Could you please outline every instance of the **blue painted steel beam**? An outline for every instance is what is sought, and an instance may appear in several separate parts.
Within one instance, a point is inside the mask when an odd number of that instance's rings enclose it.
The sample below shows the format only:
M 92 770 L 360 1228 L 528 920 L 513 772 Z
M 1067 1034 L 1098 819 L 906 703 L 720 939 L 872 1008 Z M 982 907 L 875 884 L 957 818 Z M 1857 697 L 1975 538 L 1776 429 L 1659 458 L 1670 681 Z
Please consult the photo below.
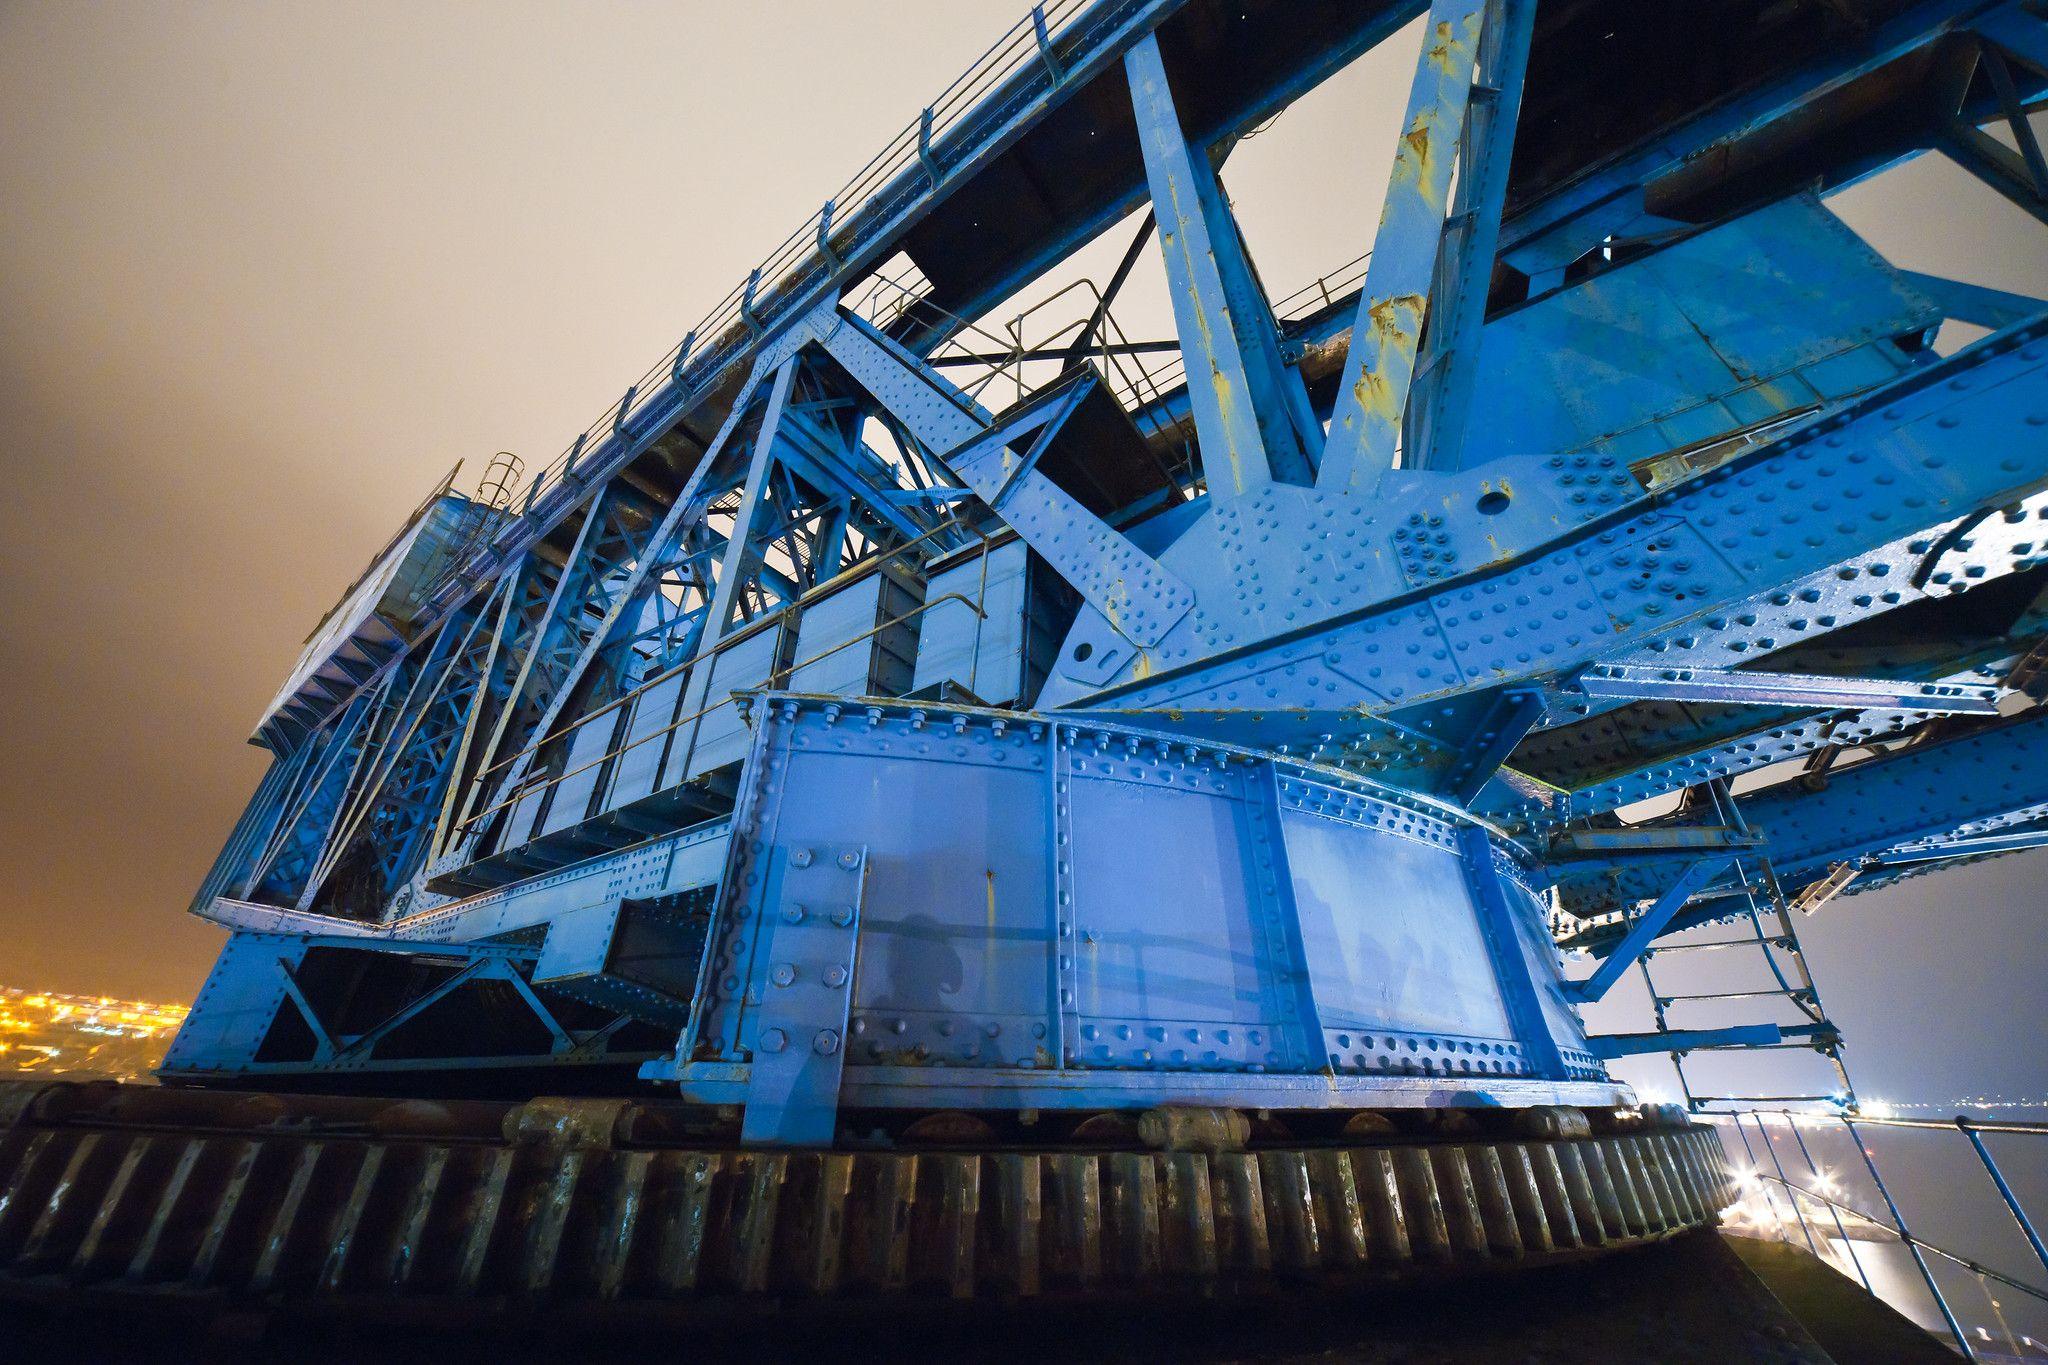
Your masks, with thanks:
M 1671 700 L 1822 708 L 1847 708 L 1915 711 L 1935 715 L 1961 714 L 1996 715 L 2000 690 L 1995 686 L 1857 678 L 1653 664 L 1594 664 L 1576 678 L 1574 686 L 1586 695 L 1599 698 Z
M 1423 589 L 1340 608 L 1284 634 L 1233 642 L 1210 621 L 1206 642 L 1173 640 L 1148 676 L 1112 678 L 1090 700 L 1125 707 L 1225 708 L 1284 681 L 1288 700 L 1326 694 L 1332 683 L 1376 707 L 1410 705 L 1472 689 L 1543 676 L 1639 648 L 1746 600 L 1827 571 L 1867 548 L 1873 539 L 2019 501 L 2048 485 L 2048 425 L 2038 425 L 2048 367 L 2048 326 L 2009 329 L 1875 390 L 1838 411 L 1704 474 L 1589 521 L 1540 545 Z M 1198 594 L 1197 615 L 1241 612 L 1245 597 L 1221 564 L 1211 594 Z M 1212 542 L 1186 535 L 1161 558 L 1171 568 L 1177 551 L 1210 557 Z M 1872 593 L 1865 604 L 1842 603 L 1841 623 L 1877 614 L 1888 606 Z M 1773 537 L 1783 517 L 1803 528 L 1797 542 Z M 1881 500 L 1865 495 L 1871 485 L 1887 490 Z
M 1709 856 L 1691 863 L 1631 924 L 1626 934 L 1590 978 L 1565 985 L 1566 995 L 1579 1005 L 1596 1002 L 1608 992 L 1659 936 L 1665 933 L 1693 895 L 1711 883 L 1730 864 L 1727 858 Z
M 1864 867 L 1878 868 L 1999 854 L 2048 846 L 2048 828 L 2013 833 L 1949 839 L 1924 846 L 1890 850 L 1864 859 Z
M 1841 863 L 1854 863 L 1897 847 L 1944 839 L 1955 831 L 2048 807 L 2048 709 L 2039 709 L 1832 771 L 1818 791 L 1793 781 L 1744 795 L 1737 799 L 1745 824 L 1767 836 L 1770 862 L 1789 893 Z M 1669 870 L 1643 864 L 1581 879 L 1564 870 L 1558 880 L 1560 904 L 1568 914 L 1583 917 L 1611 913 L 1636 900 L 1660 896 L 1673 884 Z M 1705 897 L 1675 923 L 1679 929 L 1732 913 L 1726 902 Z M 1604 927 L 1586 942 L 1611 941 L 1617 930 Z
M 1783 1031 L 1775 1022 L 1695 1030 L 1674 1030 L 1632 1034 L 1588 1035 L 1588 1049 L 1603 1059 L 1658 1053 L 1774 1046 L 1783 1041 Z
M 1459 156 L 1459 182 L 1445 230 L 1436 296 L 1408 411 L 1410 418 L 1403 446 L 1413 453 L 1405 462 L 1415 468 L 1452 469 L 1461 465 L 1465 434 L 1479 374 L 1480 340 L 1493 279 L 1500 228 L 1537 5 L 1535 0 L 1488 0 Z
M 1203 467 L 1212 498 L 1225 501 L 1245 496 L 1275 481 L 1305 484 L 1313 477 L 1312 442 L 1319 436 L 1299 377 L 1283 363 L 1271 312 L 1204 148 L 1190 143 L 1177 110 L 1155 34 L 1149 34 L 1127 50 L 1125 64 L 1183 358 Z
M 1317 480 L 1320 489 L 1366 493 L 1392 468 L 1443 236 L 1444 217 L 1458 143 L 1470 97 L 1485 0 L 1435 0 L 1431 7 L 1402 130 Z

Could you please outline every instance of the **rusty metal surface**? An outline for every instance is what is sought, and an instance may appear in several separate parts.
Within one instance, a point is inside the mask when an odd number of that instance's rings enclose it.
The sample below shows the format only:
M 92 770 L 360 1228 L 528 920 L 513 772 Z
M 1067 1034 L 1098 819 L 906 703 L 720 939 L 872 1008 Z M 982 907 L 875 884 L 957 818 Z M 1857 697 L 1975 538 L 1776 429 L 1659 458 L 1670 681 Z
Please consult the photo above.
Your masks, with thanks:
M 914 1293 L 956 1298 L 1251 1287 L 1276 1281 L 1354 1283 L 1425 1272 L 1540 1262 L 1641 1243 L 1710 1223 L 1733 1196 L 1712 1133 L 1660 1110 L 1605 1118 L 1598 1136 L 1540 1138 L 1374 1134 L 1328 1146 L 1288 1145 L 1241 1150 L 1027 1149 L 750 1152 L 692 1140 L 661 1107 L 550 1100 L 538 1108 L 301 1099 L 62 1084 L 42 1087 L 0 1138 L 0 1289 L 17 1296 L 96 1289 L 272 1304 L 342 1297 L 390 1307 L 521 1296 L 588 1303 Z

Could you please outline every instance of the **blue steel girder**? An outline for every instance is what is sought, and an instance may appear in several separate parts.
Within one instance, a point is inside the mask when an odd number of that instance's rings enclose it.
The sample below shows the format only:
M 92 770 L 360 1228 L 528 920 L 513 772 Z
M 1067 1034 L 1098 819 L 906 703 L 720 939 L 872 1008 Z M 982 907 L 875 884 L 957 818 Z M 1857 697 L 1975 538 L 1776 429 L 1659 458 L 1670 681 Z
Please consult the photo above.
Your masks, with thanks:
M 1895 540 L 1786 587 L 1686 625 L 1630 657 L 1638 667 L 1737 666 L 1734 677 L 1752 662 L 1789 670 L 1969 687 L 1993 683 L 2022 687 L 2010 674 L 2048 632 L 2038 569 L 2048 542 L 2048 497 L 2035 496 L 1984 518 L 1963 519 Z M 1783 761 L 1900 735 L 1925 716 L 1916 713 L 1644 702 L 1566 702 L 1553 699 L 1553 724 L 1524 744 L 1513 760 L 1534 775 L 1571 791 L 1580 810 L 1607 809 L 1719 776 L 1732 776 Z
M 2015 818 L 2031 820 L 2048 799 L 2048 711 L 2040 707 L 2008 720 L 1971 724 L 1949 737 L 1934 736 L 1887 754 L 1830 771 L 1824 784 L 1782 783 L 1736 798 L 1744 822 L 1767 840 L 1766 853 L 1781 884 L 1791 893 L 1839 863 L 1851 863 L 1901 847 L 1916 847 Z M 1672 883 L 1669 869 L 1647 864 L 1582 878 L 1560 868 L 1558 886 L 1560 907 L 1581 921 L 1614 913 L 1636 900 L 1661 896 Z M 1672 932 L 1731 913 L 1724 899 L 1704 896 L 1671 923 Z M 1584 946 L 1611 940 L 1617 930 L 1603 924 L 1578 934 Z
M 529 981 L 539 949 L 533 945 L 483 944 L 426 945 L 353 935 L 237 931 L 228 942 L 202 993 L 213 1002 L 211 1022 L 180 1030 L 165 1059 L 163 1074 L 188 1079 L 235 1075 L 341 1075 L 350 1073 L 617 1065 L 640 1061 L 646 1052 L 613 1055 L 608 1050 L 627 1018 L 618 1016 L 596 1027 L 566 1025 Z M 424 1048 L 418 1035 L 407 1046 L 385 1055 L 379 1048 L 396 1034 L 439 1006 L 445 1009 L 462 991 L 494 983 L 524 1006 L 548 1041 L 542 1051 L 508 1048 L 473 1056 Z M 379 1017 L 350 1025 L 348 999 L 308 978 L 305 967 L 312 954 L 351 955 L 364 962 L 406 960 L 443 968 Z M 258 1048 L 286 1012 L 299 1018 L 308 1034 L 303 1056 L 284 1048 L 273 1056 Z
M 1997 714 L 1999 690 L 1996 686 L 1943 682 L 1912 682 L 1870 678 L 1648 664 L 1594 664 L 1575 678 L 1572 686 L 1587 696 L 1627 700 L 1661 700 L 1715 703 L 1908 711 L 1928 715 Z
M 680 421 L 716 402 L 780 327 L 838 293 L 889 255 L 920 222 L 997 165 L 1044 122 L 1107 73 L 1121 81 L 1121 56 L 1137 39 L 1156 29 L 1171 29 L 1186 0 L 1105 0 L 1051 36 L 1061 75 L 1034 64 L 999 86 L 974 113 L 921 143 L 919 161 L 854 215 L 840 209 L 814 257 L 789 268 L 775 286 L 758 291 L 750 323 L 717 335 L 704 328 L 693 330 L 688 347 L 636 389 L 637 401 L 579 454 L 577 469 L 586 479 L 603 478 L 673 437 Z M 1641 144 L 1578 175 L 1564 176 L 1534 199 L 1524 189 L 1510 211 L 1509 250 L 1612 199 L 1620 187 L 1642 184 L 1661 169 L 1697 163 L 1708 148 L 1766 136 L 1805 106 L 1973 23 L 1990 32 L 2015 6 L 1986 0 L 1931 0 L 1875 28 L 1861 32 L 1679 122 L 1644 126 Z M 1419 3 L 1377 6 L 1325 6 L 1303 24 L 1288 65 L 1260 73 L 1205 125 L 1199 140 L 1213 144 L 1257 123 L 1419 13 Z M 1141 167 L 1134 167 L 1131 186 L 1050 229 L 1056 235 L 1023 255 L 1016 267 L 975 286 L 982 292 L 946 301 L 959 314 L 970 317 L 1042 271 L 1134 206 L 1143 195 Z M 558 480 L 482 554 L 474 573 L 489 575 L 513 560 L 576 505 L 576 484 Z M 1300 0 L 1282 7 L 1249 6 L 1232 20 L 1254 30 L 1310 13 Z M 1599 245 L 1603 229 L 1572 254 Z
M 855 443 L 847 422 L 873 404 L 891 413 L 921 440 L 943 449 L 982 429 L 987 419 L 975 405 L 861 320 L 824 306 L 762 356 L 774 369 L 751 378 L 683 487 L 612 594 L 607 609 L 564 672 L 523 750 L 501 760 L 494 798 L 464 817 L 474 826 L 501 809 L 544 759 L 542 747 L 572 732 L 614 701 L 622 677 L 624 639 L 685 543 L 706 605 L 694 615 L 682 645 L 698 655 L 718 648 L 735 610 L 744 607 L 749 582 L 772 583 L 775 597 L 793 601 L 809 583 L 790 581 L 766 562 L 771 549 L 783 549 L 808 581 L 821 570 L 786 538 L 824 516 L 829 534 L 841 534 L 854 508 L 872 542 L 933 540 L 938 515 L 897 506 L 893 471 Z M 740 500 L 730 530 L 722 537 L 705 523 L 713 505 L 737 486 Z M 699 670 L 687 709 L 696 713 L 712 703 L 708 670 Z M 436 860 L 437 876 L 484 848 L 474 846 Z M 801 402 L 799 384 L 834 396 Z M 611 670 L 594 667 L 605 656 L 614 660 Z M 835 368 L 828 372 L 817 365 L 827 355 Z M 837 547 L 825 561 L 837 564 Z
M 543 715 L 572 679 L 591 637 L 602 628 L 613 603 L 621 598 L 637 561 L 645 555 L 659 520 L 642 495 L 619 479 L 594 490 L 546 607 L 536 619 L 505 700 L 499 708 L 490 738 L 479 750 L 477 771 L 456 821 L 464 843 L 472 843 L 484 831 L 467 827 L 473 810 L 499 805 L 499 796 L 517 782 Z
M 1458 155 L 1460 175 L 1444 231 L 1434 289 L 1410 400 L 1405 406 L 1404 461 L 1416 468 L 1456 468 L 1461 462 L 1467 420 L 1475 394 L 1480 340 L 1493 279 L 1500 224 L 1536 11 L 1536 0 L 1488 0 Z
M 735 462 L 727 453 L 762 378 L 758 371 L 743 384 L 727 416 L 660 521 L 651 529 L 644 549 L 610 597 L 603 617 L 593 627 L 531 730 L 539 743 L 561 734 L 563 717 L 584 677 L 602 651 L 614 644 L 619 629 L 659 586 L 661 573 L 675 563 L 679 551 L 689 551 L 688 557 L 709 553 L 698 544 L 706 532 L 703 519 L 712 500 L 728 491 Z M 502 803 L 502 797 L 482 802 L 484 784 L 473 782 L 462 806 L 445 809 L 434 859 L 437 869 L 465 856 L 455 845 L 469 836 L 479 810 L 488 811 Z M 501 790 L 514 790 L 530 768 L 537 742 L 501 766 L 508 768 Z M 543 601 L 531 617 L 537 623 L 547 609 Z M 708 574 L 699 569 L 700 585 L 709 584 Z M 504 690 L 509 693 L 513 682 L 507 677 Z M 710 549 L 722 549 L 723 540 Z
M 337 715 L 317 767 L 308 771 L 306 783 L 285 808 L 268 847 L 254 864 L 244 885 L 243 895 L 254 899 L 295 902 L 318 860 L 360 766 L 377 752 L 376 741 L 381 724 L 391 713 L 393 695 L 403 671 L 389 673 Z
M 1645 204 L 1658 197 L 1659 183 L 1703 167 L 1740 166 L 1755 160 L 1746 149 L 1797 143 L 1800 119 L 1836 96 L 1853 103 L 1855 91 L 1909 65 L 1912 60 L 1962 36 L 2037 35 L 2042 22 L 2013 0 L 1927 0 L 1879 24 L 1855 27 L 1802 61 L 1704 107 L 1690 118 L 1662 127 L 1644 129 L 1635 144 L 1578 174 L 1511 203 L 1501 239 L 1501 257 L 1533 276 L 1556 272 L 1615 237 L 1627 237 L 1641 219 L 1658 221 Z M 1839 157 L 1820 177 L 1826 190 L 1838 189 L 1934 146 L 1938 128 L 1902 122 L 1870 146 Z M 1893 103 L 1920 91 L 1893 91 Z
M 1587 303 L 1572 364 L 1613 336 L 1654 389 L 1659 332 L 1620 285 L 1698 280 L 1728 257 L 1680 248 L 1734 240 L 1716 224 L 1787 193 L 1780 154 L 1919 63 L 1946 80 L 1964 49 L 1981 72 L 1956 116 L 1973 128 L 2048 89 L 2039 17 L 1993 0 L 1885 6 L 1897 19 L 1732 84 L 1712 104 L 1594 138 L 1599 154 L 1557 173 L 1554 116 L 1515 121 L 1524 69 L 1545 74 L 1535 109 L 1571 93 L 1530 0 L 1438 0 L 1385 213 L 1341 369 L 1328 451 L 1307 396 L 1308 354 L 1282 340 L 1214 170 L 1256 112 L 1282 104 L 1420 7 L 1313 0 L 1104 0 L 1035 33 L 1036 62 L 948 124 L 926 112 L 916 163 L 865 201 L 835 200 L 788 254 L 751 276 L 733 323 L 695 331 L 665 371 L 637 383 L 419 619 L 411 648 L 343 670 L 336 721 L 268 775 L 202 893 L 229 917 L 298 914 L 227 896 L 337 907 L 335 884 L 371 870 L 391 926 L 511 924 L 511 912 L 437 893 L 595 875 L 618 853 L 666 857 L 677 822 L 775 802 L 862 876 L 898 877 L 921 819 L 972 842 L 983 806 L 1012 812 L 940 910 L 1003 911 L 1040 955 L 1010 974 L 1043 998 L 948 1045 L 970 1064 L 1006 1051 L 1005 1093 L 1079 1105 L 1173 1063 L 1213 1020 L 1106 1008 L 1101 996 L 1142 995 L 1201 885 L 1126 920 L 1129 831 L 1153 821 L 1176 856 L 1211 856 L 1221 816 L 1244 846 L 1220 857 L 1218 922 L 1256 944 L 1260 1028 L 1209 1055 L 1350 1094 L 1376 1045 L 1357 1021 L 1330 1026 L 1331 955 L 1304 938 L 1315 919 L 1372 899 L 1326 822 L 1373 841 L 1369 862 L 1417 877 L 1415 904 L 1471 909 L 1456 957 L 1488 960 L 1499 981 L 1445 1011 L 1498 1007 L 1507 1021 L 1431 1034 L 1430 1050 L 1584 1082 L 1626 1039 L 1585 1047 L 1546 954 L 1526 941 L 1543 872 L 1449 804 L 1495 813 L 1533 802 L 1538 836 L 1569 812 L 1689 771 L 1737 772 L 1778 751 L 1885 739 L 1882 705 L 1953 701 L 2014 651 L 1963 630 L 1876 667 L 1799 668 L 1783 657 L 1922 602 L 1999 594 L 2041 561 L 2048 477 L 2048 320 L 2031 300 L 1906 276 L 1859 256 L 1809 195 L 1764 226 L 1804 215 L 1818 268 L 1779 272 L 1817 297 L 1845 281 L 1870 308 L 1816 309 L 1789 368 L 1728 354 L 1731 388 L 1673 382 L 1635 427 L 1589 421 L 1588 445 L 1508 446 L 1479 423 L 1525 407 L 1475 366 L 1484 348 L 1566 298 Z M 722 641 L 760 642 L 757 672 L 718 691 L 783 686 L 803 596 L 858 560 L 925 537 L 941 552 L 987 537 L 990 508 L 1086 599 L 1032 713 L 779 697 L 756 716 L 755 772 L 691 767 L 674 790 L 668 735 L 707 705 Z M 1101 381 L 1084 373 L 991 417 L 921 357 L 952 329 L 1149 195 L 1162 238 L 1208 494 L 1163 514 L 1136 494 L 1082 506 L 1067 477 Z M 1878 880 L 1932 862 L 1995 855 L 2035 840 L 2048 796 L 1969 757 L 1973 736 L 2018 734 L 2022 722 L 1926 725 L 1908 749 L 1742 799 L 1789 884 L 1852 860 Z M 747 1066 L 752 1136 L 827 1141 L 841 1084 L 892 1100 L 974 1090 L 880 1033 L 900 1001 L 766 996 L 811 1030 L 812 1051 L 779 1058 L 803 1097 L 776 1113 L 764 1034 L 679 1063 L 694 1097 L 727 1101 Z M 1615 951 L 1583 993 L 1595 996 L 1655 938 L 1726 908 L 1688 847 L 1558 859 L 1566 909 L 1653 908 L 1579 937 Z M 441 793 L 437 853 L 471 856 L 460 834 L 539 778 L 521 847 L 484 849 L 494 866 L 400 892 Z M 1587 702 L 1576 723 L 1559 716 L 1573 680 L 1622 671 L 1706 686 L 1693 711 Z M 929 288 L 880 327 L 838 308 L 844 289 L 900 248 Z M 1807 180 L 1835 187 L 1934 139 L 1913 127 L 1851 138 Z M 929 948 L 901 887 L 835 927 Z M 616 809 L 599 807 L 627 733 L 660 740 L 655 776 Z M 1908 763 L 1943 801 L 1951 774 L 1980 788 L 1893 828 L 1908 799 L 1874 775 Z M 1944 361 L 1924 351 L 1938 310 L 2000 331 Z M 796 739 L 882 765 L 868 786 L 818 774 Z M 1497 257 L 1537 281 L 1526 306 L 1488 318 Z M 1099 858 L 1090 922 L 1066 910 L 1072 846 Z M 1025 144 L 1067 156 L 1085 132 L 1093 177 L 1047 177 Z M 906 486 L 858 438 L 872 417 L 903 447 Z M 1804 406 L 1788 376 L 1826 364 L 1851 374 Z M 776 965 L 749 928 L 761 973 L 727 1002 L 758 1011 Z M 1576 728 L 1601 754 L 1519 763 Z M 1407 792 L 1376 795 L 1314 762 L 1373 770 Z M 855 977 L 851 946 L 821 940 L 815 967 Z M 1509 174 L 1524 149 L 1551 157 L 1536 189 Z M 2010 152 L 2034 192 L 2048 186 L 2036 145 Z M 1182 830 L 1166 791 L 1213 797 Z M 667 712 L 620 706 L 656 676 Z M 351 1046 L 306 1007 L 329 1061 Z M 1014 223 L 989 217 L 991 190 L 1015 197 Z M 1222 964 L 1237 950 L 1229 933 L 1198 946 Z M 1243 1006 L 1242 982 L 1191 975 Z
M 454 768 L 434 838 L 433 857 L 442 856 L 483 794 L 480 780 L 503 713 L 509 703 L 527 653 L 546 620 L 562 570 L 535 549 L 504 569 L 496 580 L 501 586 L 499 610 L 480 672 L 480 685 L 455 751 Z
M 1187 710 L 1299 707 L 1323 696 L 1363 697 L 1367 711 L 1397 708 L 1480 688 L 1552 676 L 1652 645 L 1737 604 L 1800 584 L 1898 535 L 2018 503 L 2048 484 L 2048 321 L 2000 332 L 1941 362 L 1912 371 L 1796 431 L 1692 479 L 1590 519 L 1565 532 L 1516 525 L 1512 504 L 1501 512 L 1493 562 L 1419 591 L 1394 591 L 1358 534 L 1375 528 L 1374 508 L 1325 502 L 1312 511 L 1328 574 L 1312 558 L 1306 574 L 1292 561 L 1298 538 L 1273 546 L 1221 543 L 1216 508 L 1159 556 L 1196 589 L 1197 607 L 1148 657 L 1142 673 L 1131 665 L 1089 692 L 1057 673 L 1046 688 L 1049 703 Z M 1832 612 L 1838 626 L 1887 609 L 1881 593 L 1859 593 Z M 1275 488 L 1254 511 L 1268 521 L 1286 513 Z M 1068 645 L 1101 637 L 1085 614 Z M 1266 560 L 1286 595 L 1264 600 Z M 1275 622 L 1267 602 L 1289 608 Z
M 1435 0 L 1431 8 L 1393 167 L 1317 480 L 1319 488 L 1366 493 L 1393 467 L 1443 241 L 1444 216 L 1470 96 L 1487 0 Z
M 390 730 L 380 738 L 377 762 L 358 775 L 313 870 L 298 897 L 299 908 L 310 908 L 320 896 L 332 872 L 362 846 L 378 872 L 368 902 L 351 895 L 353 913 L 366 918 L 382 908 L 383 901 L 410 872 L 423 834 L 437 814 L 449 760 L 475 698 L 481 670 L 488 653 L 493 601 L 487 598 L 466 613 L 445 618 Z
M 1936 146 L 1954 162 L 2043 223 L 2048 223 L 2048 162 L 2028 113 L 2029 104 L 2017 78 L 2023 68 L 2030 94 L 2048 78 L 2048 20 L 2036 18 L 2031 25 L 2015 13 L 1999 26 L 2000 35 L 2014 46 L 2008 47 L 1981 33 L 1978 38 L 1977 66 L 1987 79 L 1994 104 L 1982 112 L 2004 128 L 2013 145 L 2009 147 L 1979 126 L 1975 111 L 1954 113 L 1938 136 Z M 1965 92 L 1971 83 L 1966 73 L 1960 84 Z
M 1299 378 L 1282 360 L 1272 314 L 1205 148 L 1191 143 L 1177 110 L 1156 35 L 1147 35 L 1127 50 L 1125 63 L 1185 368 L 1204 474 L 1213 498 L 1227 501 L 1277 481 L 1305 484 L 1312 478 L 1319 434 Z
M 295 750 L 288 782 L 272 796 L 247 854 L 221 892 L 247 897 L 271 878 L 278 861 L 311 857 L 311 840 L 321 836 L 307 826 L 317 822 L 314 809 L 339 801 L 338 787 L 345 779 L 357 739 L 355 733 L 370 705 L 369 696 L 359 696 L 321 723 Z M 294 840 L 309 841 L 305 853 L 285 852 Z M 260 789 L 251 806 L 264 796 Z
M 948 464 L 986 504 L 1061 573 L 1100 614 L 1119 640 L 1098 650 L 1090 645 L 1069 665 L 1105 677 L 1144 650 L 1157 644 L 1185 617 L 1194 604 L 1194 593 L 1120 533 L 1099 520 L 1035 467 L 1037 459 L 1098 379 L 1088 370 L 1062 388 L 1044 394 L 975 441 L 950 453 Z

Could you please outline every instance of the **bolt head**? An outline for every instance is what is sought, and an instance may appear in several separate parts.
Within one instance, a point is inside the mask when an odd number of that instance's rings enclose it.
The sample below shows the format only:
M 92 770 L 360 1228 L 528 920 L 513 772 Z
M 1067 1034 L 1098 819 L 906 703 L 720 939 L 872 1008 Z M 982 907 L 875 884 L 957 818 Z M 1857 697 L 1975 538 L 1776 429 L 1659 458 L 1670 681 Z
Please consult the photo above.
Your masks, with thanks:
M 824 981 L 827 986 L 835 988 L 843 986 L 847 979 L 847 972 L 843 967 L 833 966 L 824 973 Z
M 781 963 L 774 966 L 771 972 L 771 979 L 775 985 L 785 987 L 790 986 L 796 980 L 797 972 L 793 964 Z
M 782 1030 L 771 1028 L 763 1033 L 758 1042 L 759 1050 L 769 1053 L 778 1053 L 787 1046 L 788 1038 Z
M 789 856 L 790 865 L 800 868 L 805 868 L 811 865 L 813 858 L 811 850 L 804 848 L 791 849 Z
M 821 1030 L 814 1039 L 813 1048 L 816 1053 L 823 1056 L 830 1056 L 838 1050 L 840 1043 L 840 1037 L 834 1030 Z

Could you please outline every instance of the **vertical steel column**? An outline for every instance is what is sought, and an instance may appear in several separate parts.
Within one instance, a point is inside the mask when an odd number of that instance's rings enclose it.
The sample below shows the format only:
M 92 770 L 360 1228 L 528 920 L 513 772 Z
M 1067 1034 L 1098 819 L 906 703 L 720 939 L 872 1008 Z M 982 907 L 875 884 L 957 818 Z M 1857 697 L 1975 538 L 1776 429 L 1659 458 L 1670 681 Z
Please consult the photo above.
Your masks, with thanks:
M 1187 376 L 1187 392 L 1198 435 L 1203 469 L 1213 497 L 1232 498 L 1254 492 L 1273 481 L 1308 484 L 1313 473 L 1308 432 L 1315 429 L 1298 376 L 1282 362 L 1270 307 L 1258 285 L 1205 148 L 1190 143 L 1176 110 L 1155 34 L 1145 36 L 1126 53 L 1125 64 Z
M 1831 1200 L 1827 1205 L 1841 1241 L 1851 1260 L 1867 1292 L 1875 1292 L 1842 1222 L 1840 1211 Z M 1810 1173 L 1817 1182 L 1820 1178 L 1820 1172 L 1794 1121 L 1791 1125 L 1792 1134 Z
M 1319 489 L 1367 492 L 1393 463 L 1441 243 L 1454 156 L 1469 100 L 1484 0 L 1435 0 L 1430 12 L 1400 142 L 1390 179 L 1317 481 Z
M 1418 369 L 1403 463 L 1414 468 L 1458 469 L 1473 395 L 1481 337 L 1496 252 L 1537 0 L 1490 0 L 1461 148 L 1459 179 L 1453 212 L 1445 226 L 1441 268 L 1431 308 L 1427 355 Z
M 1546 1019 L 1523 944 L 1517 912 L 1495 866 L 1493 845 L 1484 829 L 1465 826 L 1458 835 L 1458 847 L 1468 885 L 1477 907 L 1477 917 L 1490 952 L 1510 1026 L 1528 1056 L 1543 1077 L 1562 1080 L 1566 1075 L 1565 1061 Z

